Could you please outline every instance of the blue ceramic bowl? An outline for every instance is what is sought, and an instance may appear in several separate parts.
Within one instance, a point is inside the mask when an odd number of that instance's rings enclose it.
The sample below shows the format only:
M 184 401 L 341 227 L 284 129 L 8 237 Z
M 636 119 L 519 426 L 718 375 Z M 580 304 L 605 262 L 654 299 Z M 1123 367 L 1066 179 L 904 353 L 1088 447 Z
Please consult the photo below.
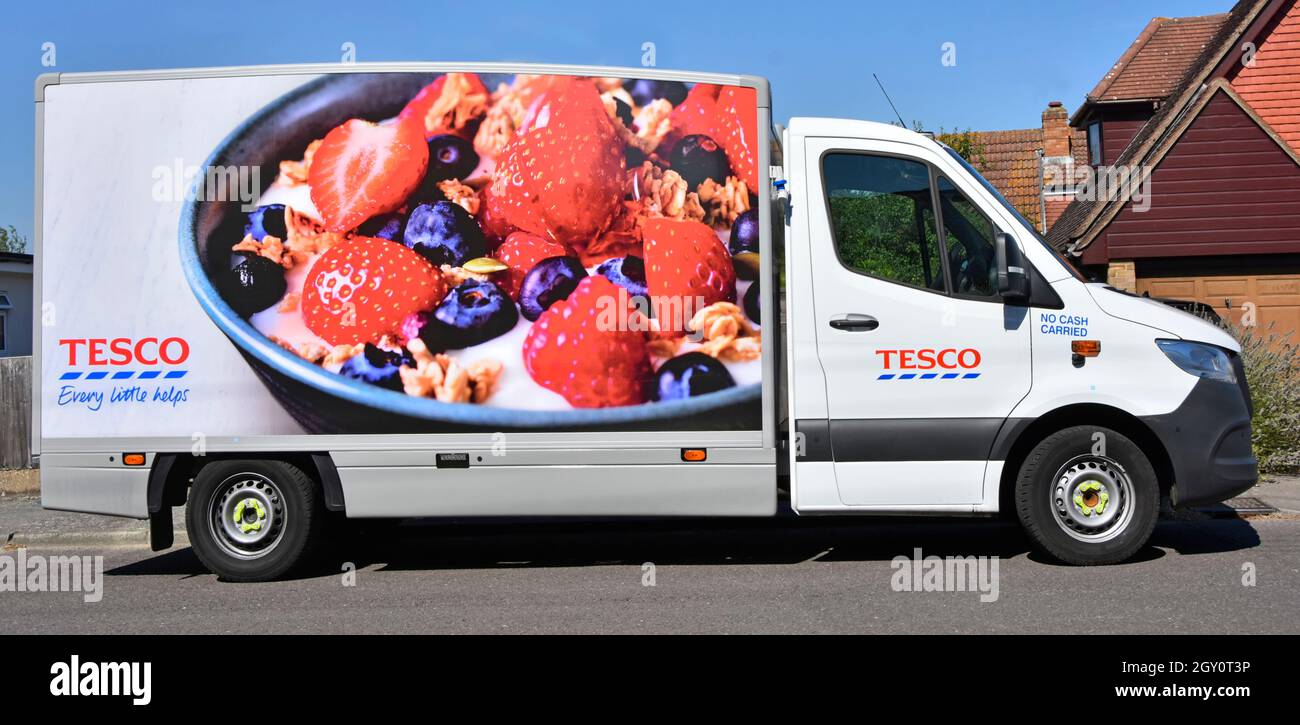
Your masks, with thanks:
M 276 400 L 311 433 L 417 433 L 525 430 L 603 430 L 608 432 L 651 430 L 755 430 L 761 427 L 761 385 L 747 385 L 685 400 L 615 408 L 550 411 L 523 410 L 436 401 L 387 390 L 332 373 L 302 359 L 275 344 L 232 309 L 213 282 L 213 275 L 229 268 L 230 247 L 242 237 L 245 218 L 238 201 L 208 201 L 190 197 L 182 209 L 179 231 L 181 264 L 189 284 L 204 311 L 239 350 Z M 205 168 L 234 165 L 261 167 L 261 179 L 268 185 L 274 180 L 280 159 L 299 158 L 308 144 L 351 117 L 377 121 L 395 116 L 412 96 L 436 77 L 434 73 L 328 73 L 278 98 L 245 121 L 220 143 L 205 162 Z M 510 77 L 486 75 L 482 77 L 489 89 Z

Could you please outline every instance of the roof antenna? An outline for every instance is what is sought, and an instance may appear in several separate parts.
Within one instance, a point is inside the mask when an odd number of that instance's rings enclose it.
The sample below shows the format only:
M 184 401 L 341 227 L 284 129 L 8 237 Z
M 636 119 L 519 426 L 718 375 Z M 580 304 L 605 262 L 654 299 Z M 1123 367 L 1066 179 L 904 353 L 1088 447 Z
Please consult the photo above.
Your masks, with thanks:
M 872 74 L 884 96 L 898 119 L 900 127 L 906 128 L 906 125 L 883 85 L 876 73 L 873 72 Z

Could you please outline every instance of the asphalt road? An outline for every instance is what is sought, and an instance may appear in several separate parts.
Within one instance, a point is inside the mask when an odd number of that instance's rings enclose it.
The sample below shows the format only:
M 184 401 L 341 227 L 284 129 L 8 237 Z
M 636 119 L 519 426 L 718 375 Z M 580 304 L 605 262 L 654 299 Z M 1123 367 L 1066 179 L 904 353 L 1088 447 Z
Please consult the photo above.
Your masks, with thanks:
M 79 593 L 0 592 L 0 632 L 58 633 L 441 633 L 866 632 L 889 633 L 1300 633 L 1300 518 L 1273 518 L 1161 521 L 1148 548 L 1130 563 L 1100 569 L 1057 566 L 1032 553 L 1018 528 L 998 521 L 922 520 L 772 520 L 745 522 L 425 525 L 353 532 L 314 568 L 294 580 L 256 585 L 223 584 L 205 571 L 187 547 L 155 554 L 138 547 L 28 549 L 28 554 L 104 554 L 106 567 L 102 601 L 87 604 Z M 925 555 L 998 557 L 998 597 L 985 603 L 975 591 L 895 592 L 893 556 L 910 556 L 917 546 Z M 346 586 L 342 569 L 347 560 L 356 564 L 355 586 Z M 653 586 L 646 586 L 645 562 L 653 562 Z M 1254 574 L 1254 587 L 1242 583 L 1247 570 Z

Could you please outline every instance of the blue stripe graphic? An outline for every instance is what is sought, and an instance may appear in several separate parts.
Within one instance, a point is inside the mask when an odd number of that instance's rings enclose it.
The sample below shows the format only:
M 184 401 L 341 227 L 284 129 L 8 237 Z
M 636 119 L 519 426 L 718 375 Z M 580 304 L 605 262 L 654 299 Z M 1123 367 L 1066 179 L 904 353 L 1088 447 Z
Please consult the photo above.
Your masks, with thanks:
M 68 371 L 61 374 L 58 380 L 99 380 L 107 378 L 114 380 L 125 380 L 135 378 L 139 380 L 151 380 L 161 377 L 165 379 L 176 379 L 184 377 L 188 372 L 187 370 L 172 370 L 168 371 L 154 370 L 147 370 L 137 373 L 133 371 L 97 371 L 85 372 L 83 377 L 83 371 Z
M 897 374 L 891 373 L 882 373 L 878 375 L 877 380 L 883 381 L 894 380 L 934 380 L 975 379 L 980 377 L 981 373 L 960 373 L 951 372 L 947 373 L 926 373 L 922 374 L 912 373 Z

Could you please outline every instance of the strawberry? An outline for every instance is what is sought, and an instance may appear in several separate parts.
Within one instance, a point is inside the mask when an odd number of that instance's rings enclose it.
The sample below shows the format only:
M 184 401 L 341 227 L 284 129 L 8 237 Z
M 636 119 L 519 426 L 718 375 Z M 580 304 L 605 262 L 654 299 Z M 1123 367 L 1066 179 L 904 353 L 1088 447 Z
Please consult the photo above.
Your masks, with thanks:
M 554 83 L 530 108 L 528 130 L 508 143 L 498 157 L 491 183 L 485 191 L 485 214 L 494 231 L 506 228 L 523 230 L 561 244 L 583 246 L 607 227 L 619 208 L 623 195 L 624 145 L 617 136 L 592 81 L 572 78 Z
M 756 192 L 758 183 L 757 162 L 757 117 L 756 94 L 753 88 L 727 86 L 720 92 L 717 103 L 714 138 L 725 150 L 730 164 L 737 177 L 746 184 L 751 192 Z
M 531 377 L 540 385 L 561 395 L 575 408 L 592 408 L 633 405 L 645 402 L 652 372 L 646 340 L 643 331 L 645 322 L 623 289 L 601 276 L 585 277 L 568 297 L 551 305 L 530 328 L 523 345 L 524 364 Z
M 470 141 L 473 137 L 471 122 L 486 113 L 490 102 L 490 94 L 478 76 L 472 73 L 448 73 L 441 76 L 425 87 L 410 100 L 398 115 L 400 121 L 418 123 L 427 139 L 442 134 L 455 134 Z
M 353 229 L 368 218 L 397 209 L 420 184 L 428 165 L 428 147 L 420 130 L 413 124 L 399 123 L 381 126 L 358 119 L 352 119 L 331 130 L 322 141 L 313 156 L 308 175 L 311 199 L 323 218 L 328 231 L 342 233 Z
M 656 318 L 662 332 L 672 335 L 683 332 L 692 315 L 703 307 L 721 301 L 734 301 L 736 294 L 736 276 L 731 256 L 712 228 L 700 222 L 657 217 L 646 219 L 643 230 L 646 273 L 648 290 L 656 306 Z
M 398 243 L 378 238 L 354 237 L 333 245 L 316 259 L 305 280 L 301 305 L 303 320 L 308 329 L 332 345 L 377 342 L 381 336 L 398 331 L 404 319 L 413 313 L 433 308 L 447 295 L 448 287 L 440 272 L 419 254 Z
M 723 87 L 711 84 L 699 83 L 691 88 L 685 100 L 674 108 L 670 115 L 671 132 L 661 141 L 657 151 L 666 158 L 680 139 L 689 135 L 702 134 L 713 138 L 716 115 L 717 99 Z
M 493 257 L 510 268 L 494 280 L 514 301 L 519 302 L 519 291 L 525 275 L 541 260 L 552 257 L 569 255 L 565 246 L 525 232 L 514 232 L 492 253 Z

